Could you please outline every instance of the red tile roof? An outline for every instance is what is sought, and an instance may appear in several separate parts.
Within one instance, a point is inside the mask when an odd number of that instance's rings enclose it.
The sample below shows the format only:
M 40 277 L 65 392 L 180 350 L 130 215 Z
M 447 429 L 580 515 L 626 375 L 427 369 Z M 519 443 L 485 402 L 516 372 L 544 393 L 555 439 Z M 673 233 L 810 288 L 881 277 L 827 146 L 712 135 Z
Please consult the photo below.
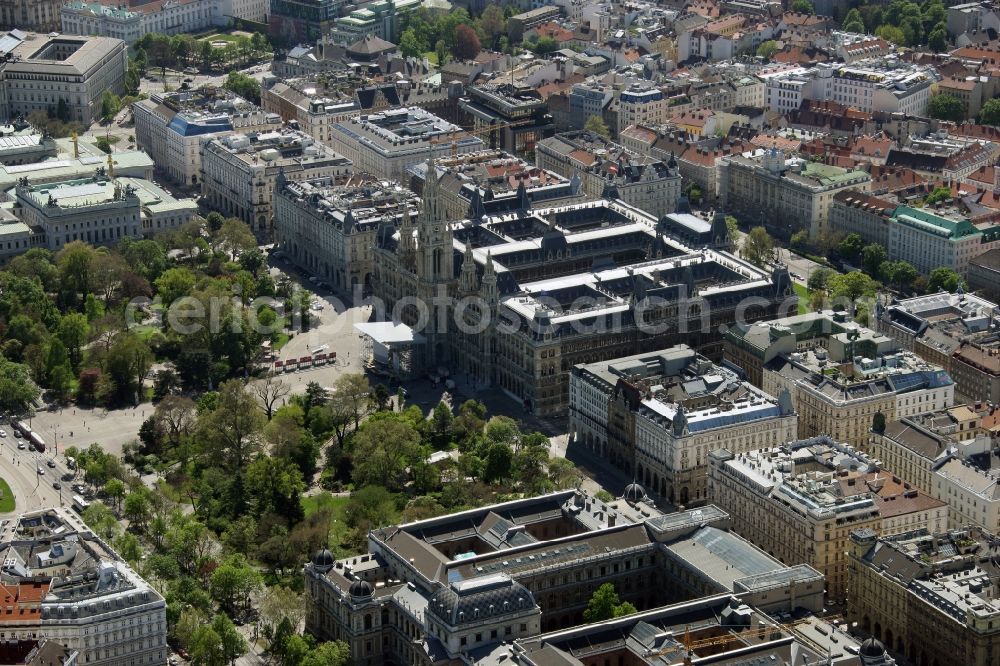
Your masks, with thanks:
M 47 594 L 49 587 L 49 582 L 21 582 L 17 584 L 0 585 L 0 625 L 39 620 L 41 615 L 41 602 Z

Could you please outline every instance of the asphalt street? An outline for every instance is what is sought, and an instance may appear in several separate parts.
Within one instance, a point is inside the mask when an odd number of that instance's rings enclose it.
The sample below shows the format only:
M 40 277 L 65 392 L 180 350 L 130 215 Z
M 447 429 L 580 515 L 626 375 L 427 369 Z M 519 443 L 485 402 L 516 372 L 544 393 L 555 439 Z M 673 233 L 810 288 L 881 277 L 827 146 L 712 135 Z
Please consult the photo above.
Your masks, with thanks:
M 6 517 L 41 508 L 53 506 L 71 505 L 73 493 L 71 486 L 75 481 L 62 481 L 62 475 L 74 473 L 66 466 L 66 460 L 61 451 L 57 454 L 50 444 L 43 454 L 26 447 L 22 449 L 17 446 L 24 441 L 16 438 L 13 429 L 7 424 L 3 424 L 0 428 L 7 435 L 0 438 L 0 475 L 8 484 L 14 494 L 16 504 L 14 512 L 0 515 Z M 62 487 L 58 490 L 52 487 L 56 481 Z M 56 466 L 48 467 L 50 461 Z M 33 419 L 32 428 L 36 425 Z

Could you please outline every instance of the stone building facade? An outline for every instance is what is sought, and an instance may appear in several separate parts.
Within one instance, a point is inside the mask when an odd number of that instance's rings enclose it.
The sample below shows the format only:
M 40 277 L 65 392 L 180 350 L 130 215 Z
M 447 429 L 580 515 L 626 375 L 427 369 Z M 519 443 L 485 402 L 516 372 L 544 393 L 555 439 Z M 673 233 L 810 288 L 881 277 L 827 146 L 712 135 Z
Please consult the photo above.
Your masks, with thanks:
M 752 321 L 773 315 L 790 292 L 790 280 L 784 266 L 765 272 L 723 251 L 691 248 L 657 230 L 655 218 L 620 201 L 603 200 L 544 208 L 525 209 L 480 219 L 448 223 L 442 211 L 438 180 L 432 177 L 424 185 L 422 210 L 418 220 L 403 219 L 398 229 L 388 226 L 379 232 L 376 243 L 372 293 L 405 324 L 418 327 L 427 340 L 425 357 L 430 367 L 448 366 L 478 385 L 499 387 L 539 415 L 564 414 L 568 407 L 568 375 L 574 365 L 672 346 L 683 342 L 711 358 L 720 359 L 719 325 L 732 322 L 742 298 L 753 296 L 761 298 L 744 315 Z M 470 306 L 457 306 L 465 296 Z
M 890 537 L 880 537 L 871 529 L 852 530 L 848 551 L 850 595 L 848 605 L 848 621 L 857 622 L 860 630 L 875 637 L 911 663 L 938 666 L 953 664 L 986 665 L 995 663 L 1000 650 L 1000 607 L 996 600 L 998 575 L 992 554 L 998 546 L 997 536 L 971 527 L 948 532 L 915 531 Z
M 290 130 L 273 132 L 257 132 L 247 135 L 230 135 L 207 143 L 201 148 L 202 164 L 201 186 L 203 194 L 212 208 L 242 219 L 260 238 L 271 238 L 275 187 L 280 177 L 286 181 L 328 177 L 344 179 L 353 173 L 351 161 L 303 133 Z
M 944 503 L 920 492 L 898 477 L 880 469 L 873 459 L 826 436 L 738 454 L 720 448 L 709 454 L 709 501 L 731 514 L 734 528 L 751 541 L 784 562 L 806 562 L 825 574 L 827 581 L 827 597 L 835 601 L 844 601 L 848 592 L 847 551 L 849 534 L 853 530 L 867 527 L 881 533 L 896 534 L 922 528 L 941 530 L 947 523 L 947 508 Z
M 633 475 L 651 491 L 672 502 L 687 506 L 707 503 L 707 457 L 710 450 L 725 448 L 740 452 L 766 445 L 778 445 L 796 438 L 797 423 L 789 394 L 777 399 L 739 379 L 732 370 L 715 365 L 686 346 L 682 344 L 669 349 L 574 367 L 570 374 L 570 433 L 575 439 Z
M 327 549 L 319 551 L 305 567 L 306 630 L 322 640 L 346 640 L 355 663 L 366 665 L 457 665 L 541 633 L 579 626 L 594 590 L 611 582 L 620 597 L 642 610 L 708 595 L 730 593 L 769 612 L 816 611 L 822 607 L 823 576 L 807 565 L 787 567 L 729 531 L 729 516 L 714 506 L 671 514 L 660 513 L 647 499 L 642 488 L 633 483 L 621 498 L 606 503 L 581 491 L 570 490 L 526 498 L 369 532 L 367 554 L 336 561 Z

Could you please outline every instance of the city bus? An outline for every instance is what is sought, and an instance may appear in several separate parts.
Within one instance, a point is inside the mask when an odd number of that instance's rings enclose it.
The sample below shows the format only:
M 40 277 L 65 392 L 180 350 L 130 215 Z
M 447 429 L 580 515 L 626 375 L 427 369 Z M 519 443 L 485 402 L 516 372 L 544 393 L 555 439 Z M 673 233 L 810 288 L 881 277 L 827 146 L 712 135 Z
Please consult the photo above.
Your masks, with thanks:
M 80 495 L 74 495 L 72 499 L 72 506 L 78 513 L 82 514 L 91 504 Z
M 30 444 L 39 452 L 45 452 L 46 448 L 46 444 L 42 438 L 39 434 L 33 431 L 28 431 L 27 438 Z

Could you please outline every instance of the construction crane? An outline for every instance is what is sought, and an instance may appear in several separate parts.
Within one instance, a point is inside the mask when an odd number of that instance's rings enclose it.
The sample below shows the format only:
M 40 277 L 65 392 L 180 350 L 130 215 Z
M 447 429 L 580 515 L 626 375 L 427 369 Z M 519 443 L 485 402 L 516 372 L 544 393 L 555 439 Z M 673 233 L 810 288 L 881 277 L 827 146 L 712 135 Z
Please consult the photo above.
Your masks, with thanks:
M 451 143 L 451 157 L 457 156 L 457 141 L 463 137 L 455 135 L 482 136 L 491 134 L 495 131 L 532 124 L 533 120 L 524 120 L 507 123 L 495 123 L 476 129 L 466 129 L 460 128 L 456 129 L 442 137 L 431 139 L 429 144 L 436 145 L 446 143 Z
M 694 640 L 690 636 L 690 625 L 686 628 L 680 645 L 674 644 L 651 653 L 645 656 L 654 657 L 673 652 L 682 646 L 685 653 L 689 658 L 696 649 L 745 641 L 749 638 L 759 637 L 764 633 L 769 633 L 775 630 L 783 630 L 790 631 L 799 625 L 811 622 L 817 618 L 808 617 L 787 623 L 768 623 L 755 629 L 751 627 L 739 633 L 731 633 Z M 832 622 L 840 618 L 834 617 L 823 618 L 823 622 Z M 689 663 L 686 659 L 685 663 Z

